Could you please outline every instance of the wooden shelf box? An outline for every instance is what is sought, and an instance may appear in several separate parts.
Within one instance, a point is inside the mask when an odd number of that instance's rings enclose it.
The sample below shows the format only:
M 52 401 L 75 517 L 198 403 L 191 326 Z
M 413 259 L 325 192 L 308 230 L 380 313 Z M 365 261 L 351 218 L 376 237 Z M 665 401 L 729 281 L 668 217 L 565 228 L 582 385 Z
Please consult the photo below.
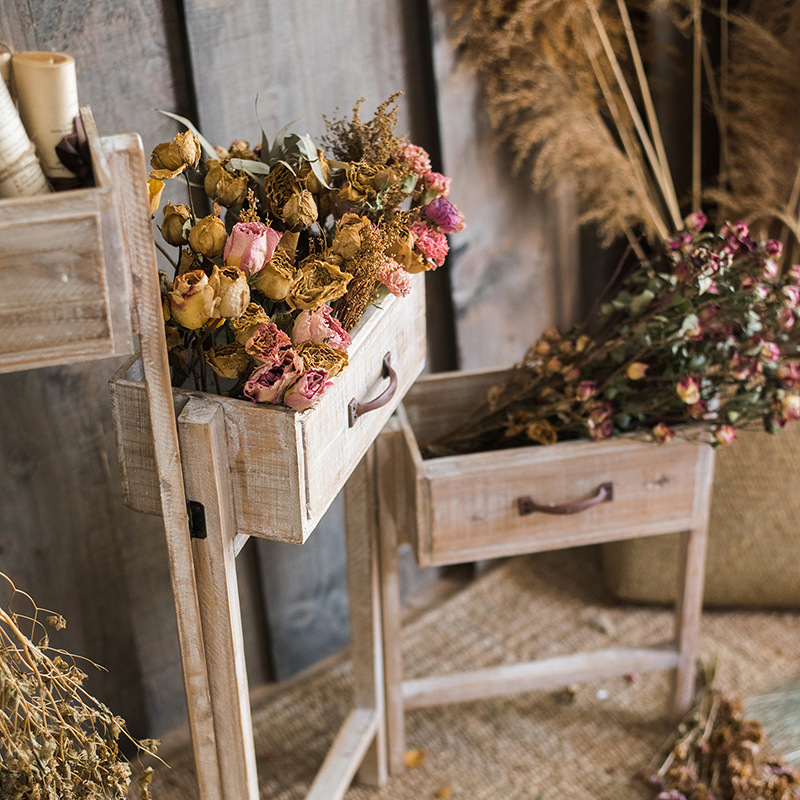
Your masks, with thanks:
M 600 442 L 575 441 L 423 460 L 421 450 L 425 443 L 457 424 L 468 411 L 484 399 L 489 388 L 503 380 L 503 372 L 464 372 L 425 377 L 412 388 L 404 401 L 403 436 L 410 508 L 403 515 L 421 566 L 441 565 L 694 529 L 705 525 L 714 453 L 710 446 L 677 439 L 662 446 L 624 436 Z M 524 513 L 528 498 L 541 505 L 581 503 L 599 495 L 603 486 L 610 497 L 576 514 Z
M 304 542 L 421 371 L 425 360 L 425 316 L 424 277 L 414 277 L 411 294 L 404 298 L 388 297 L 380 306 L 369 309 L 355 331 L 348 352 L 349 364 L 333 381 L 316 408 L 300 413 L 281 407 L 181 389 L 172 391 L 177 415 L 192 397 L 221 406 L 224 411 L 228 465 L 231 476 L 237 533 L 299 543 Z M 159 490 L 141 362 L 135 358 L 121 368 L 109 383 L 125 500 L 134 509 L 149 513 L 161 513 Z M 349 426 L 348 407 L 352 399 L 366 402 L 386 390 L 383 363 L 386 353 L 398 379 L 393 398 L 382 407 L 365 414 Z
M 104 149 L 88 106 L 80 111 L 88 136 L 95 186 L 26 198 L 0 199 L 0 373 L 131 353 L 130 275 L 125 260 L 125 244 Z

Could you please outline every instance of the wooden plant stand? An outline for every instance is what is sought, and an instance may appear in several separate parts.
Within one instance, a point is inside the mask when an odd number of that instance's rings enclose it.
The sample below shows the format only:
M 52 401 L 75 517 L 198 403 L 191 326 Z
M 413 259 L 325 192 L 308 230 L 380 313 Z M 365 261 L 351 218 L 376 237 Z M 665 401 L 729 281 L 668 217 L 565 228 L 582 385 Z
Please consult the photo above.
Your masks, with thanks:
M 123 221 L 132 280 L 134 326 L 141 340 L 141 359 L 136 376 L 129 374 L 130 364 L 112 382 L 112 398 L 127 499 L 142 510 L 163 513 L 196 766 L 201 800 L 258 800 L 259 795 L 235 564 L 235 557 L 251 534 L 302 543 L 343 484 L 345 493 L 347 565 L 355 702 L 308 794 L 309 800 L 339 800 L 358 771 L 362 781 L 376 785 L 386 781 L 385 714 L 377 563 L 378 553 L 376 486 L 373 441 L 423 366 L 425 350 L 423 283 L 419 281 L 405 305 L 389 303 L 365 322 L 361 338 L 354 336 L 350 364 L 314 410 L 300 415 L 278 407 L 267 408 L 196 392 L 173 392 L 170 382 L 155 251 L 148 208 L 145 161 L 138 136 L 113 137 L 107 149 Z M 378 399 L 361 407 L 362 423 L 347 415 L 349 405 L 358 411 L 354 398 L 373 398 L 387 376 L 391 382 Z M 268 516 L 276 507 L 284 510 L 275 520 Z
M 389 423 L 378 443 L 381 573 L 389 762 L 390 773 L 402 772 L 405 747 L 404 709 L 485 698 L 534 689 L 557 688 L 578 681 L 663 669 L 675 670 L 670 712 L 678 719 L 690 708 L 694 695 L 695 659 L 701 611 L 710 494 L 715 451 L 708 445 L 677 440 L 661 446 L 620 436 L 603 442 L 568 442 L 545 447 L 531 447 L 424 460 L 419 445 L 452 427 L 504 377 L 502 372 L 464 372 L 425 376 L 409 391 L 397 416 Z M 398 583 L 398 544 L 410 541 L 422 566 L 450 564 L 670 533 L 683 530 L 674 640 L 656 646 L 615 648 L 447 675 L 403 681 Z

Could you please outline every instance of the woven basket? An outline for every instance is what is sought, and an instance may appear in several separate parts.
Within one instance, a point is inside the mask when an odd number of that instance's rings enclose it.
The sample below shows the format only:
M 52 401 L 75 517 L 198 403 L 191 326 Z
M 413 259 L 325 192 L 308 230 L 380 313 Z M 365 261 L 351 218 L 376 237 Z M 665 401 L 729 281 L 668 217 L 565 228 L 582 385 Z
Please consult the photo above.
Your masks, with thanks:
M 759 431 L 741 431 L 734 446 L 718 449 L 712 498 L 704 604 L 718 606 L 751 606 L 800 607 L 800 423 L 773 436 Z M 609 588 L 619 600 L 666 603 L 675 598 L 677 535 L 667 535 L 606 544 L 603 549 L 604 573 Z

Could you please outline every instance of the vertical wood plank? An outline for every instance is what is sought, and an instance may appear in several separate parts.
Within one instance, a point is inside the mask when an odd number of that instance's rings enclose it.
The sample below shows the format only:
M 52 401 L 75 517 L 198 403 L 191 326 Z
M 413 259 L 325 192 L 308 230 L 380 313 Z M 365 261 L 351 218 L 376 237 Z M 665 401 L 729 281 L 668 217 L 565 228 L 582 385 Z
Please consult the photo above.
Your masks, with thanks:
M 218 758 L 224 797 L 239 800 L 258 800 L 258 786 L 236 569 L 236 555 L 234 551 L 235 523 L 226 447 L 223 412 L 219 405 L 192 398 L 182 412 L 178 421 L 186 494 L 189 500 L 201 503 L 205 510 L 206 538 L 194 540 L 195 567 Z
M 344 489 L 347 568 L 351 638 L 350 649 L 356 709 L 374 709 L 378 722 L 374 741 L 367 753 L 358 775 L 360 780 L 371 785 L 382 785 L 387 780 L 386 746 L 384 721 L 385 709 L 380 599 L 378 580 L 378 515 L 376 489 L 375 451 L 374 445 L 367 453 L 348 481 Z

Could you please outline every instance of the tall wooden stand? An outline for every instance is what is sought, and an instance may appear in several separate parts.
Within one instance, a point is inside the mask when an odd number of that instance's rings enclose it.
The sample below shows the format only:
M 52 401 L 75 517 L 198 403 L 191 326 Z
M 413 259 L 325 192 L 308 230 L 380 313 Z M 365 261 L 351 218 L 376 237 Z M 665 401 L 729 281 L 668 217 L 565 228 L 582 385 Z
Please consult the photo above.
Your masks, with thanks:
M 231 483 L 225 452 L 223 410 L 191 399 L 176 421 L 164 338 L 156 255 L 150 227 L 144 158 L 138 135 L 105 139 L 123 226 L 132 276 L 134 328 L 139 333 L 182 658 L 200 800 L 258 800 L 259 796 L 235 565 L 235 558 L 248 537 L 235 533 Z M 360 768 L 362 780 L 380 785 L 386 778 L 381 621 L 377 575 L 377 519 L 374 456 L 370 450 L 345 486 L 348 583 L 350 587 L 351 647 L 356 687 L 354 707 L 340 731 L 308 795 L 309 800 L 339 800 Z M 186 499 L 202 505 L 205 517 L 205 536 L 192 539 Z

